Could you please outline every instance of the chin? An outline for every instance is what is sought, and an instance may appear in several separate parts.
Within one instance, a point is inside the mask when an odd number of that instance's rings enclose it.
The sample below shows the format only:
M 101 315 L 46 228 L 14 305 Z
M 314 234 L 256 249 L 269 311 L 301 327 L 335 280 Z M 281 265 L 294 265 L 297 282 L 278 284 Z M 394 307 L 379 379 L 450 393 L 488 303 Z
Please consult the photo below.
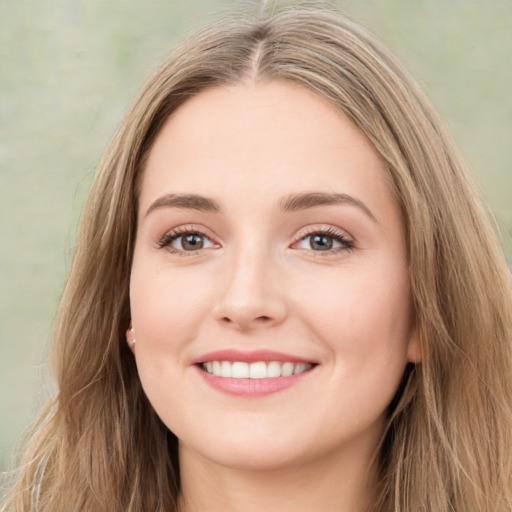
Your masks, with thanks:
M 190 455 L 194 454 L 199 458 L 208 460 L 213 463 L 229 468 L 248 471 L 273 470 L 290 466 L 306 459 L 302 450 L 303 442 L 291 438 L 285 439 L 269 434 L 264 435 L 238 436 L 234 435 L 214 435 L 209 440 L 205 435 L 198 444 L 192 440 L 179 442 L 180 458 L 186 454 Z

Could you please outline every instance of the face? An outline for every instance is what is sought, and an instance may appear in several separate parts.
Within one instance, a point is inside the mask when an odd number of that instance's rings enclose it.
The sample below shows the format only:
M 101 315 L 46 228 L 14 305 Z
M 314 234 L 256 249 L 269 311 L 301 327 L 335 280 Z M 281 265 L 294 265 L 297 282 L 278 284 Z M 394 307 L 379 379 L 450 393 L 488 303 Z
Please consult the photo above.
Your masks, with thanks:
M 133 327 L 137 341 L 134 352 L 142 385 L 156 412 L 180 441 L 180 457 L 194 456 L 232 467 L 265 468 L 297 464 L 334 456 L 362 457 L 373 451 L 383 431 L 386 409 L 395 393 L 407 362 L 417 360 L 418 350 L 411 310 L 411 300 L 401 215 L 383 163 L 364 135 L 331 105 L 308 90 L 285 81 L 211 88 L 186 101 L 168 120 L 151 149 L 142 182 L 130 294 Z

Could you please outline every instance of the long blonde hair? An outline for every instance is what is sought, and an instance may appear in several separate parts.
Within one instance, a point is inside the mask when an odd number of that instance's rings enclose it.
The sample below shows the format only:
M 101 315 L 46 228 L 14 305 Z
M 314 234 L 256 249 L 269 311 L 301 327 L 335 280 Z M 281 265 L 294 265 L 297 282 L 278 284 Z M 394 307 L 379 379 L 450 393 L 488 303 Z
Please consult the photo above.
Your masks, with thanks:
M 510 275 L 495 234 L 462 159 L 444 125 L 416 83 L 391 53 L 367 31 L 326 8 L 296 7 L 268 16 L 240 16 L 215 24 L 184 42 L 148 81 L 132 105 L 103 158 L 84 210 L 76 251 L 56 321 L 54 345 L 54 364 L 59 391 L 37 422 L 21 468 L 19 480 L 4 510 L 52 512 L 93 511 L 175 511 L 180 486 L 176 439 L 155 414 L 142 390 L 131 353 L 124 336 L 130 319 L 128 288 L 136 224 L 138 189 L 146 155 L 165 120 L 182 103 L 205 88 L 222 84 L 279 79 L 298 83 L 328 100 L 364 132 L 385 161 L 405 222 L 410 277 L 423 356 L 420 364 L 410 369 L 389 411 L 389 421 L 378 458 L 381 485 L 374 511 L 505 512 L 512 508 L 512 303 Z

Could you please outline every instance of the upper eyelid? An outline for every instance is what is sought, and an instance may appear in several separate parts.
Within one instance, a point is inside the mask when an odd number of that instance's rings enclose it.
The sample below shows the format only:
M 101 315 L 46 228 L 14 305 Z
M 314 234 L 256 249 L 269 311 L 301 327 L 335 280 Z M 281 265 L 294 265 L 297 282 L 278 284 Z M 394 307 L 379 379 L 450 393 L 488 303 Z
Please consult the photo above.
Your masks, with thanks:
M 331 235 L 331 236 L 336 235 L 343 238 L 353 241 L 354 237 L 349 233 L 345 230 L 335 226 L 330 225 L 312 224 L 314 225 L 309 225 L 297 230 L 296 234 L 294 238 L 294 243 L 310 235 L 319 233 L 320 234 L 324 233 Z
M 180 235 L 190 233 L 197 233 L 209 237 L 214 237 L 211 231 L 207 228 L 203 226 L 194 224 L 183 224 L 185 225 L 180 225 L 170 229 L 165 232 L 164 235 L 165 236 L 172 234 Z
M 184 225 L 180 225 L 168 230 L 161 236 L 157 240 L 159 246 L 164 245 L 166 241 L 170 238 L 178 238 L 186 234 L 198 234 L 207 238 L 211 241 L 216 244 L 220 244 L 219 238 L 214 235 L 211 231 L 203 226 L 191 224 L 186 224 Z

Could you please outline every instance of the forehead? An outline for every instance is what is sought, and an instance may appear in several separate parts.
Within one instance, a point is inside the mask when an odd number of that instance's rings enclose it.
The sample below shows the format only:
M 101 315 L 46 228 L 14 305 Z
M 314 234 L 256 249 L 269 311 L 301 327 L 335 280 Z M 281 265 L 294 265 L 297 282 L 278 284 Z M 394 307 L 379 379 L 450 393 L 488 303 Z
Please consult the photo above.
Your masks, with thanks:
M 185 102 L 166 122 L 149 153 L 142 182 L 141 209 L 161 193 L 193 193 L 216 197 L 220 201 L 235 201 L 242 196 L 245 202 L 263 198 L 269 201 L 292 192 L 310 191 L 347 193 L 391 199 L 388 175 L 380 157 L 366 137 L 331 104 L 308 89 L 284 80 L 265 83 L 253 83 L 211 88 L 202 92 Z

